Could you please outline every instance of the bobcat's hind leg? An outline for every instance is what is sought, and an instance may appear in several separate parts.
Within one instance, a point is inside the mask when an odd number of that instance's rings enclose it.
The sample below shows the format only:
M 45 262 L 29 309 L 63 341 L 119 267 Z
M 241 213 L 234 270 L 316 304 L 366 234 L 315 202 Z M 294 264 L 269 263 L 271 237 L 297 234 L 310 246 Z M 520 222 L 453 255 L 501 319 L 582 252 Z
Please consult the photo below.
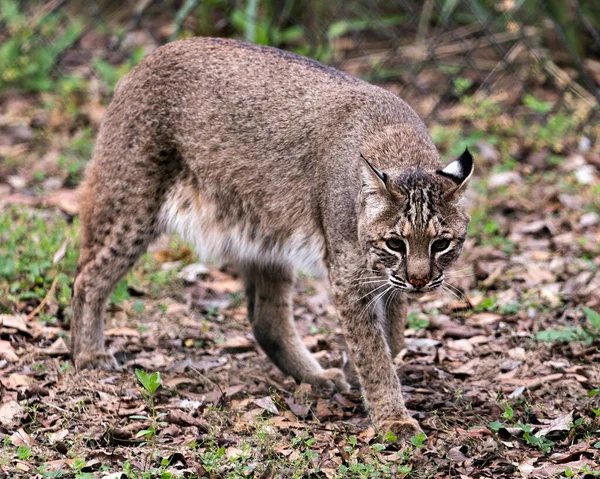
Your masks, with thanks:
M 297 331 L 293 320 L 291 298 L 293 283 L 293 270 L 289 267 L 277 265 L 264 266 L 246 265 L 244 269 L 249 318 L 251 322 L 254 335 L 260 346 L 281 371 L 292 376 L 299 382 L 303 381 L 311 384 L 315 393 L 326 396 L 338 391 L 347 391 L 349 387 L 341 370 L 335 368 L 324 370 L 307 349 Z
M 99 175 L 90 176 L 93 182 L 88 182 L 83 195 L 81 218 L 81 253 L 77 268 L 72 304 L 71 343 L 72 358 L 77 369 L 94 368 L 114 369 L 119 366 L 113 356 L 104 350 L 104 312 L 106 303 L 116 284 L 128 271 L 146 250 L 149 244 L 157 236 L 157 225 L 159 188 L 148 198 L 132 196 L 132 189 L 122 183 L 114 185 L 103 181 Z M 139 190 L 144 191 L 141 187 L 151 188 L 151 185 L 140 179 L 137 183 Z

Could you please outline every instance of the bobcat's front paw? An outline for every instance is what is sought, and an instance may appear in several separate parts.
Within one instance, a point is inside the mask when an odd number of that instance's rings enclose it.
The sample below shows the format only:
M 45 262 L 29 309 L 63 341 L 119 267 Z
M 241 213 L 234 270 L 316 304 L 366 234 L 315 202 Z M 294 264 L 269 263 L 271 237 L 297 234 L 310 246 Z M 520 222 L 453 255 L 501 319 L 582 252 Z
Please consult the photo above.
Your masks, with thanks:
M 377 425 L 377 429 L 384 435 L 390 432 L 397 438 L 399 442 L 407 442 L 413 437 L 423 432 L 418 423 L 418 422 L 410 417 L 406 417 L 398 420 L 394 420 L 384 421 Z
M 90 351 L 80 352 L 74 359 L 75 368 L 79 370 L 84 369 L 92 369 L 115 370 L 120 369 L 118 362 L 110 352 L 96 350 L 94 351 Z
M 317 395 L 323 397 L 330 397 L 336 392 L 346 392 L 350 390 L 350 386 L 346 380 L 343 372 L 339 369 L 335 368 L 331 368 L 323 371 L 322 373 L 312 376 L 305 381 L 312 385 L 313 392 Z

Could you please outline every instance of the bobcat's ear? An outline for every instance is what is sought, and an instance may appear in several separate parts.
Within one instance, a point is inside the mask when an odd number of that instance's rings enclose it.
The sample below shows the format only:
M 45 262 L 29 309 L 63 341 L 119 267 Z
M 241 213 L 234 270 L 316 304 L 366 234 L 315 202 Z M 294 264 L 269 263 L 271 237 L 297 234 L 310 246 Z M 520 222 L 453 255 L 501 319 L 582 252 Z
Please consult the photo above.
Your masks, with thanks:
M 452 162 L 442 169 L 436 171 L 436 173 L 450 179 L 456 184 L 456 188 L 452 189 L 451 193 L 454 194 L 461 192 L 465 189 L 471 176 L 472 176 L 474 169 L 474 162 L 472 156 L 467 147 L 459 158 Z
M 387 174 L 374 167 L 361 153 L 360 156 L 360 173 L 363 191 L 363 192 L 378 193 L 383 193 L 388 191 L 389 178 Z

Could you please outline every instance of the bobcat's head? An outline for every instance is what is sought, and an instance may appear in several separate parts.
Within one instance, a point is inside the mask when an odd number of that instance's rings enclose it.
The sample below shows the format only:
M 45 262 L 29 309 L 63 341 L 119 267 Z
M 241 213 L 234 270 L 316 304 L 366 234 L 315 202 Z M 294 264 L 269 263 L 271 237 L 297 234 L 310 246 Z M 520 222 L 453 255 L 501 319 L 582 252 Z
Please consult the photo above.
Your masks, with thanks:
M 389 286 L 407 293 L 424 293 L 440 287 L 444 282 L 444 271 L 455 262 L 462 250 L 470 217 L 464 210 L 460 200 L 473 170 L 473 158 L 466 149 L 459 158 L 438 171 L 427 171 L 417 167 L 410 168 L 397 174 L 389 174 L 374 167 L 369 160 L 361 155 L 361 173 L 362 187 L 357 204 L 359 239 L 365 249 L 368 270 L 363 277 L 380 278 Z

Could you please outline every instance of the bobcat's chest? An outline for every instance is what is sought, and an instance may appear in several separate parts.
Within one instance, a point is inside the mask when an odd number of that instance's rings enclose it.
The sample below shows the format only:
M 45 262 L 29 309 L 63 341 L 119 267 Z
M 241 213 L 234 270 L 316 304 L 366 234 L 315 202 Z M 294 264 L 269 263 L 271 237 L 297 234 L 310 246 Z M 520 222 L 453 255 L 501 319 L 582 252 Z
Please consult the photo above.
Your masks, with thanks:
M 169 192 L 160 212 L 160 221 L 162 229 L 169 233 L 177 233 L 186 241 L 193 245 L 200 257 L 205 260 L 220 258 L 228 261 L 287 264 L 311 273 L 323 273 L 324 242 L 321 236 L 304 228 L 299 228 L 291 234 L 282 235 L 268 227 L 269 221 L 263 221 L 261 226 L 243 217 L 224 214 L 227 209 L 227 205 L 220 205 L 201 194 L 198 189 L 186 184 L 177 184 Z

